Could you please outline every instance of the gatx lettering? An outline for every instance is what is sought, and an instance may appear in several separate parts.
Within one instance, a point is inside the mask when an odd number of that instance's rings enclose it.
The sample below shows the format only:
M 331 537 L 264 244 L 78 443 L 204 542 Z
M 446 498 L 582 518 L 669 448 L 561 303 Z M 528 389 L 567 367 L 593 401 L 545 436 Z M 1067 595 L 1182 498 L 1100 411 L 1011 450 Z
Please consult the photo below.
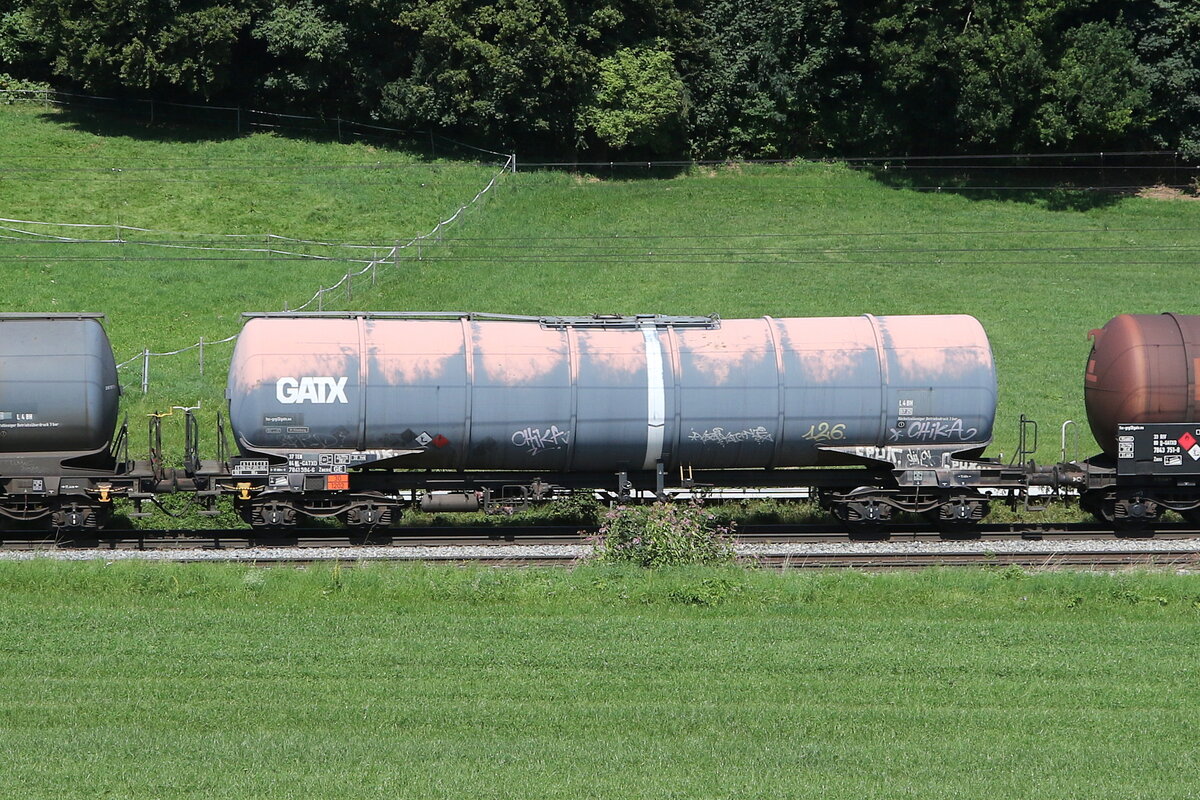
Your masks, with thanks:
M 309 402 L 316 404 L 348 403 L 345 390 L 348 377 L 323 377 L 305 376 L 303 377 L 280 377 L 276 383 L 276 395 L 279 402 L 285 404 L 293 404 Z

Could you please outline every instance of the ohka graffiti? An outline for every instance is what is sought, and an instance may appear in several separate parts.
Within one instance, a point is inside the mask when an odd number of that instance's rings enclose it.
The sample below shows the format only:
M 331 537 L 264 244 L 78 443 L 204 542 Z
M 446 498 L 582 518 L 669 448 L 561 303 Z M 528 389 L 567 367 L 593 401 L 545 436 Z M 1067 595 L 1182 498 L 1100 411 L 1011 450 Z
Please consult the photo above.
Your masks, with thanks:
M 917 418 L 899 421 L 889 432 L 889 442 L 911 441 L 932 442 L 942 441 L 959 442 L 974 441 L 978 435 L 978 429 L 974 427 L 966 427 L 962 418 Z
M 532 456 L 546 450 L 556 450 L 567 446 L 569 439 L 569 432 L 558 428 L 555 424 L 546 428 L 530 427 L 515 431 L 511 437 L 511 441 L 514 446 L 527 449 Z

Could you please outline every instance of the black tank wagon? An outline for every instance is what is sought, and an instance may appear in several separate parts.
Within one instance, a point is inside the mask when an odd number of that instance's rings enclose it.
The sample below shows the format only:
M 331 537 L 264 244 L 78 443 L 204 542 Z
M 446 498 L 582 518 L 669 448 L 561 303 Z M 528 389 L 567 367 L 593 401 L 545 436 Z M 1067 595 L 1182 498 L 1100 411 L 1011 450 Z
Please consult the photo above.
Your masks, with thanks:
M 62 529 L 99 528 L 108 516 L 114 497 L 150 498 L 156 479 L 151 464 L 130 462 L 125 454 L 126 428 L 117 426 L 120 391 L 114 355 L 99 314 L 0 314 L 0 516 L 19 521 L 40 521 Z

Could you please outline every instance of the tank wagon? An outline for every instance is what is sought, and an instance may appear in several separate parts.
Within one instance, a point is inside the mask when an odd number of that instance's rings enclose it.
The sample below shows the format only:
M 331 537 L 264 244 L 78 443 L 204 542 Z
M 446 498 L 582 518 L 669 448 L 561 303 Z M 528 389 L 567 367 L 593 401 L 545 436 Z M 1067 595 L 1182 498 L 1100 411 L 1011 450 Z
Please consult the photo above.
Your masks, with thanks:
M 1154 523 L 1167 508 L 1178 512 L 1191 521 L 1200 522 L 1200 373 L 1200 316 L 1167 313 L 1158 315 L 1123 314 L 1111 319 L 1104 327 L 1088 333 L 1093 342 L 1085 374 L 1084 395 L 1089 425 L 1103 453 L 1085 462 L 1086 476 L 1080 500 L 1086 509 L 1120 527 L 1136 529 Z
M 949 522 L 978 520 L 986 510 L 987 497 L 975 488 L 987 472 L 992 483 L 1002 480 L 999 467 L 973 461 L 991 439 L 997 392 L 991 349 L 981 324 L 970 316 L 938 316 L 723 320 L 713 317 L 511 317 L 507 316 L 330 313 L 249 315 L 234 351 L 227 388 L 230 423 L 239 453 L 231 462 L 237 505 L 247 520 L 258 526 L 288 526 L 303 516 L 339 516 L 353 525 L 384 525 L 422 490 L 425 509 L 468 510 L 580 488 L 608 488 L 617 500 L 636 490 L 662 495 L 703 486 L 816 486 L 825 504 L 846 521 L 882 522 L 895 510 L 923 512 Z
M 881 535 L 896 512 L 924 514 L 950 535 L 967 535 L 996 497 L 1029 505 L 1032 487 L 1077 491 L 1082 506 L 1129 535 L 1146 534 L 1168 509 L 1200 524 L 1200 315 L 1121 315 L 1094 331 L 1083 384 L 1088 420 L 1102 453 L 1077 461 L 1041 466 L 1028 459 L 1036 448 L 1036 425 L 1022 418 L 1021 445 L 1010 465 L 982 455 L 992 436 L 997 392 L 991 350 L 982 326 L 969 315 L 737 320 L 662 316 L 526 317 L 470 314 L 249 314 L 234 351 L 227 386 L 229 420 L 238 451 L 230 457 L 219 416 L 217 459 L 199 459 L 196 418 L 188 411 L 182 470 L 164 469 L 158 415 L 151 415 L 149 461 L 128 459 L 128 425 L 118 425 L 119 386 L 113 353 L 98 314 L 0 314 L 0 517 L 70 531 L 100 528 L 118 497 L 133 501 L 133 517 L 164 493 L 186 491 L 206 515 L 224 494 L 256 529 L 289 528 L 305 518 L 338 518 L 368 536 L 407 509 L 493 511 L 582 490 L 612 500 L 689 497 L 717 488 L 814 491 L 825 508 L 863 534 Z
M 43 521 L 56 528 L 74 529 L 97 528 L 104 523 L 115 497 L 152 498 L 156 478 L 149 464 L 137 464 L 126 458 L 127 428 L 117 428 L 119 389 L 115 359 L 99 314 L 28 314 L 0 313 L 0 515 L 14 521 Z

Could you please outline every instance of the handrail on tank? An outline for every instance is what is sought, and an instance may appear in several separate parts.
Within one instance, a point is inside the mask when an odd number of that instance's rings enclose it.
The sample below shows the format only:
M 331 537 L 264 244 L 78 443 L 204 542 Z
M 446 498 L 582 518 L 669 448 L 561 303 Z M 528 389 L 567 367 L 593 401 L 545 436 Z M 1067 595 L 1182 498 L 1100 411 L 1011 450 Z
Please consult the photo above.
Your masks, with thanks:
M 656 327 L 690 327 L 719 328 L 721 319 L 717 314 L 705 316 L 679 316 L 652 314 L 626 315 L 541 316 L 502 314 L 478 312 L 423 312 L 308 311 L 302 312 L 243 312 L 243 318 L 274 318 L 391 319 L 436 320 L 504 321 L 537 323 L 547 328 L 589 327 L 600 328 L 636 328 L 652 325 Z

